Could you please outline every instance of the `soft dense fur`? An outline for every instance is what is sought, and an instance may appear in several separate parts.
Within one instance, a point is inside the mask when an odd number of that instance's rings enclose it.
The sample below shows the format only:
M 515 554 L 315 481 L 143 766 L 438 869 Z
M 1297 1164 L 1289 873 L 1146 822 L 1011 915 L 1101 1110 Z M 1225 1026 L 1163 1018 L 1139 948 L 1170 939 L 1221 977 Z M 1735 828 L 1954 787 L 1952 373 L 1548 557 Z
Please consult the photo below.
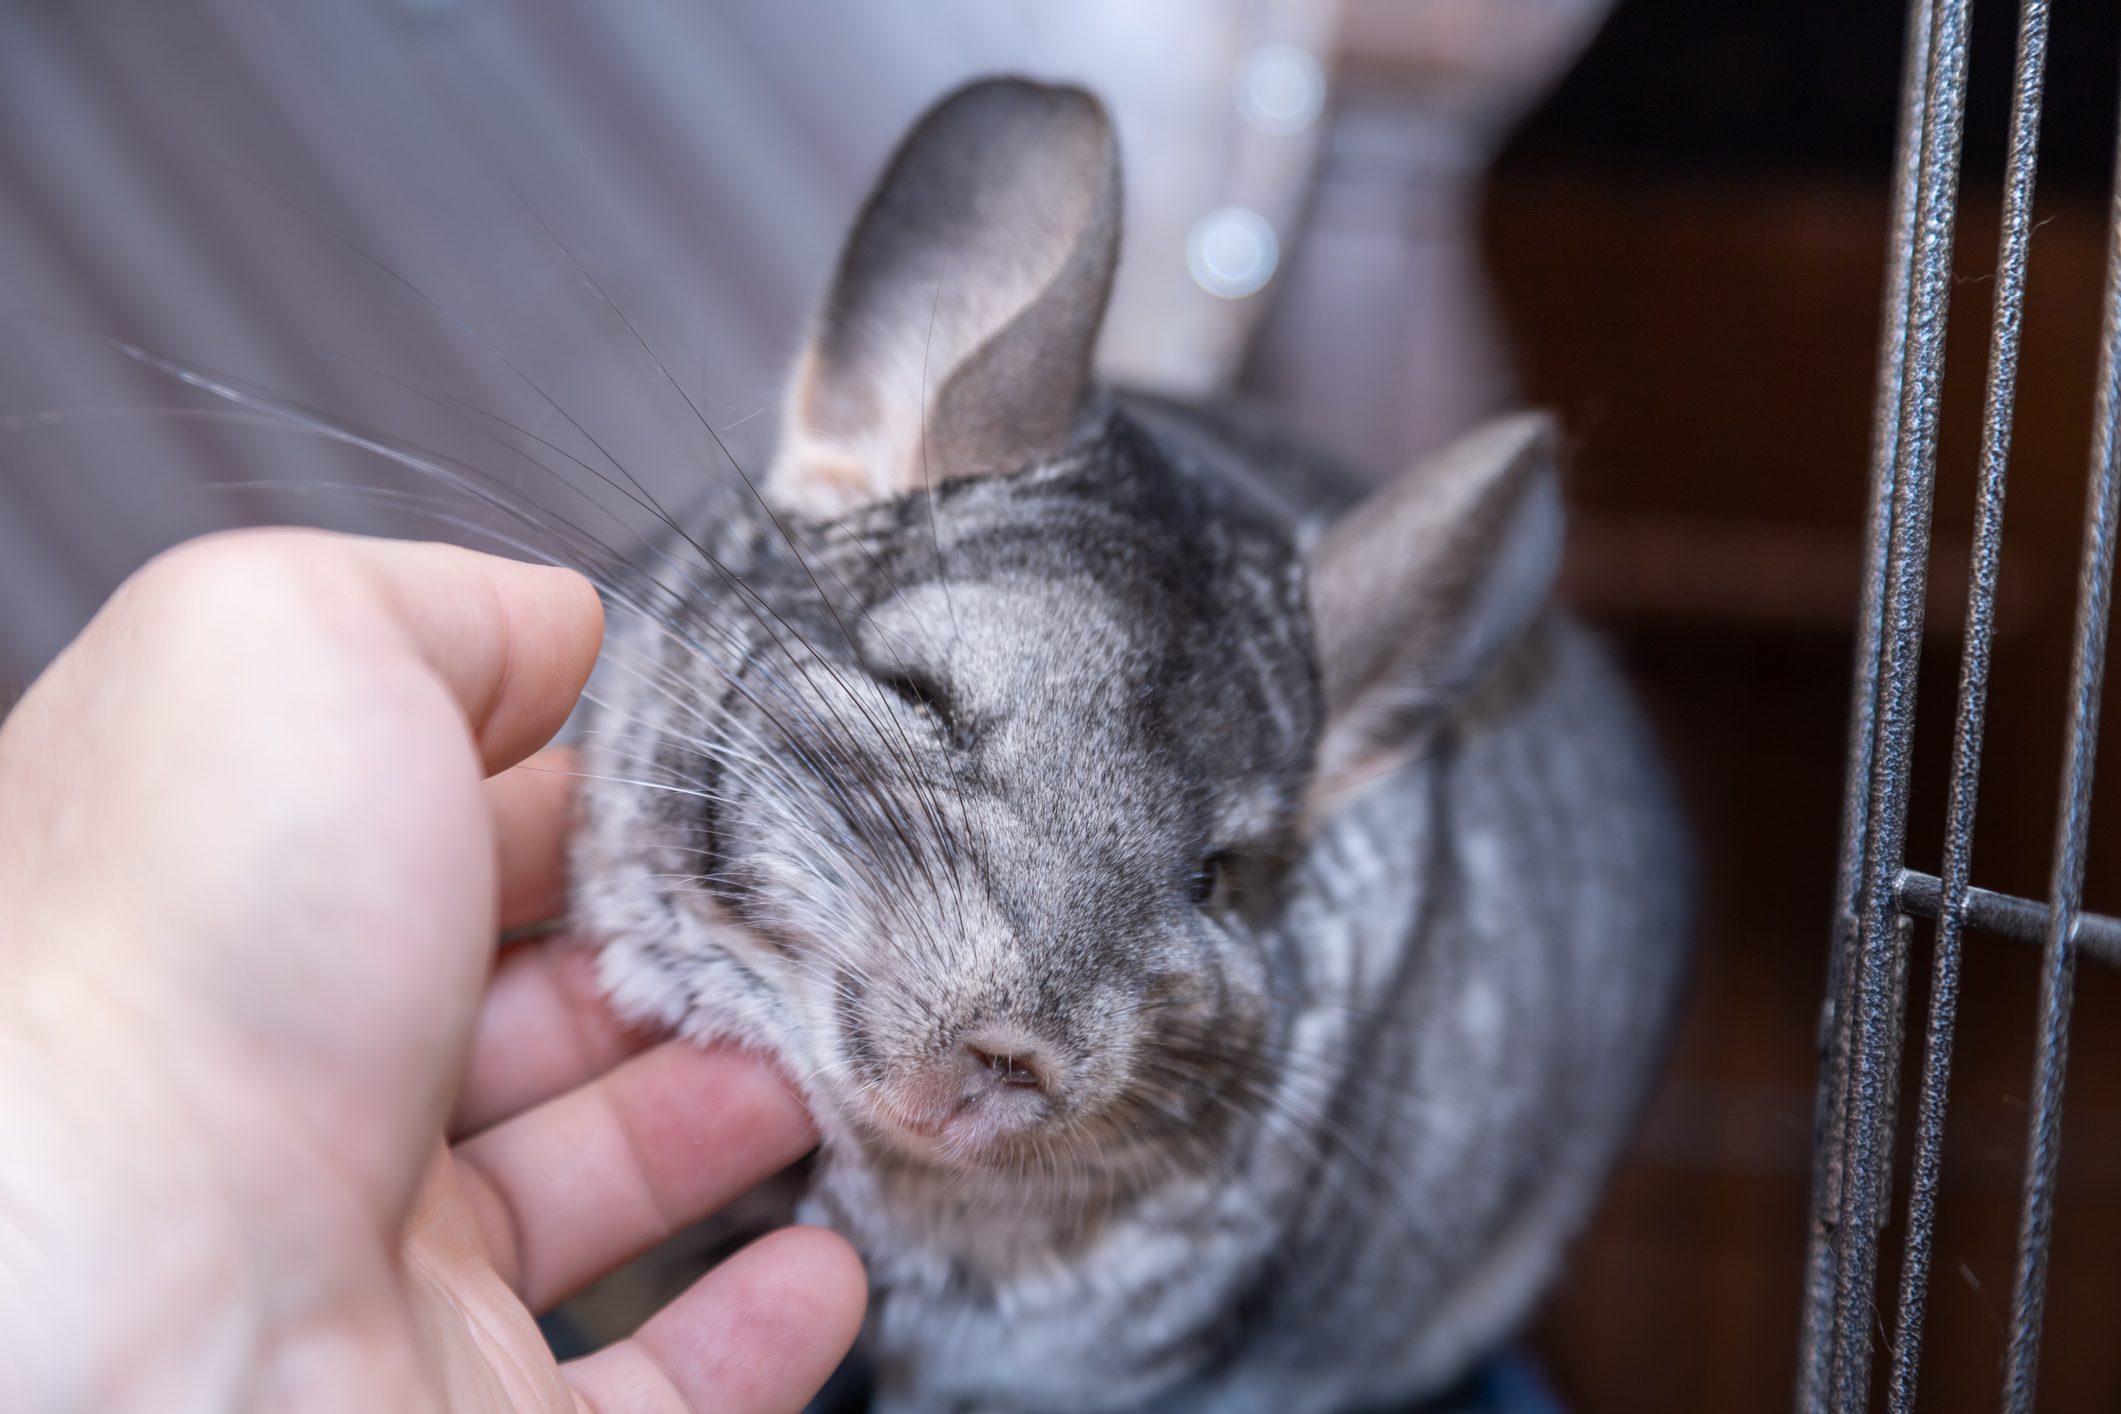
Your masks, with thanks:
M 791 398 L 790 428 L 761 507 L 670 553 L 652 609 L 615 634 L 585 744 L 592 778 L 575 857 L 576 921 L 603 945 L 603 976 L 622 1007 L 704 1039 L 732 1038 L 776 1056 L 805 1090 L 825 1138 L 806 1209 L 856 1242 L 875 1283 L 867 1339 L 888 1409 L 1345 1411 L 1403 1401 L 1449 1381 L 1519 1320 L 1591 1199 L 1645 1087 L 1679 970 L 1684 856 L 1647 737 L 1599 649 L 1546 601 L 1558 529 L 1549 431 L 1532 417 L 1493 425 L 1360 503 L 1347 476 L 1238 417 L 1097 391 L 1088 367 L 1117 249 L 1118 169 L 1103 111 L 1081 92 L 999 80 L 949 98 L 915 128 L 859 220 Z

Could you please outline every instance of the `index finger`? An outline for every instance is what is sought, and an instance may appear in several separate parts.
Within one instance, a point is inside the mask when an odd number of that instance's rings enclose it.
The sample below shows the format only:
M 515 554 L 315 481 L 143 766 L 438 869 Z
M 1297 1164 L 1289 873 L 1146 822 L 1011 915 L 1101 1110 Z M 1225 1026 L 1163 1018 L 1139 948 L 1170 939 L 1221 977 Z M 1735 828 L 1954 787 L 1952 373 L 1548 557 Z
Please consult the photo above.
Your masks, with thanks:
M 371 569 L 373 587 L 393 610 L 408 645 L 449 689 L 466 716 L 489 774 L 516 763 L 551 740 L 572 709 L 591 668 L 602 636 L 602 605 L 585 579 L 571 571 L 524 563 L 437 544 L 345 538 L 355 558 Z
M 40 948 L 15 947 L 8 962 L 131 979 L 136 1024 L 187 1037 L 203 1026 L 229 1045 L 193 1048 L 204 1054 L 253 1057 L 241 1088 L 266 1094 L 340 1164 L 350 1188 L 389 1212 L 400 1209 L 447 1108 L 489 962 L 496 907 L 495 840 L 480 778 L 541 746 L 563 722 L 595 660 L 602 615 L 594 590 L 578 575 L 441 546 L 280 531 L 224 535 L 172 551 L 136 575 L 27 693 L 0 729 L 0 890 Z M 229 1119 L 231 1151 L 260 1144 L 258 1126 Z M 110 859 L 130 861 L 114 883 Z

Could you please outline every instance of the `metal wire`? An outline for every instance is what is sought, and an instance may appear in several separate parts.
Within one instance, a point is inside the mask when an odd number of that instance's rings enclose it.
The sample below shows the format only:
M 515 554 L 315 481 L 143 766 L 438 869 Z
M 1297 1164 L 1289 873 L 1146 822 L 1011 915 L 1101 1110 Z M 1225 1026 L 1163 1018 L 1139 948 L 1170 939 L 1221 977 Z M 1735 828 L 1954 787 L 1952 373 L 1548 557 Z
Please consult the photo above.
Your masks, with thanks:
M 1834 1344 L 1835 1233 L 1841 1202 L 1846 1107 L 1841 1105 L 1854 1009 L 1852 995 L 1861 873 L 1866 844 L 1872 744 L 1876 725 L 1888 549 L 1892 533 L 1901 389 L 1912 288 L 1920 134 L 1925 126 L 1931 8 L 1920 0 L 1913 0 L 1907 21 L 1889 240 L 1873 420 L 1864 576 L 1853 678 L 1849 756 L 1843 791 L 1844 819 L 1826 1000 L 1821 1017 L 1821 1073 L 1813 1124 L 1816 1161 L 1811 1200 L 1796 1406 L 1798 1414 L 1825 1414 Z
M 1881 335 L 1866 569 L 1853 697 L 1839 888 L 1822 1041 L 1811 1230 L 1797 1392 L 1798 1414 L 1850 1414 L 1870 1407 L 1873 1295 L 1892 1156 L 1911 918 L 1938 920 L 1888 1394 L 1892 1414 L 1913 1409 L 1929 1278 L 1963 941 L 1968 927 L 2041 944 L 2039 1017 L 2003 1405 L 2008 1414 L 2031 1414 L 2055 1191 L 2074 964 L 2080 950 L 2121 962 L 2121 920 L 2081 912 L 2103 666 L 2121 505 L 2121 138 L 2118 134 L 2099 377 L 2053 866 L 2045 904 L 1973 886 L 1972 846 L 2029 247 L 2050 0 L 2021 0 L 1975 525 L 1941 877 L 1905 868 L 1906 816 L 1933 488 L 1971 0 L 1915 0 L 1910 9 L 1884 325 Z
M 1934 942 L 1922 1085 L 1918 1105 L 1888 1406 L 1893 1414 L 1908 1414 L 1913 1407 L 1934 1235 L 1933 1228 L 1959 983 L 1960 950 L 1969 901 L 1972 841 L 1989 670 L 2032 211 L 2048 22 L 2048 0 L 2024 0 L 2021 10 L 1994 303 L 1977 508 L 1948 806 L 1941 899 Z
M 1846 1414 L 1867 1408 L 1871 1349 L 1869 1316 L 1876 1276 L 1877 1234 L 1885 1209 L 1884 1178 L 1890 1162 L 1905 971 L 1905 930 L 1896 903 L 1904 860 L 1908 793 L 1951 268 L 1971 0 L 1934 0 L 1918 167 L 1913 263 L 1894 470 L 1894 518 L 1887 549 L 1882 650 L 1859 907 L 1853 1017 L 1840 1108 L 1844 1121 L 1840 1206 L 1836 1234 L 1831 1411 Z
M 2045 942 L 2049 909 L 2047 904 L 1974 887 L 1967 890 L 1963 921 L 1971 929 L 2038 946 Z M 2121 966 L 2121 918 L 2091 913 L 2079 913 L 2074 939 L 2076 950 L 2111 965 Z M 1935 876 L 1912 870 L 1903 871 L 1900 906 L 1904 913 L 1919 917 L 1936 918 L 1943 907 L 1943 883 Z
M 2041 969 L 2040 1009 L 2004 1403 L 2009 1414 L 2030 1414 L 2036 1377 L 2059 1141 L 2070 1010 L 2115 551 L 2116 520 L 2121 516 L 2121 469 L 2117 466 L 2117 418 L 2121 418 L 2121 138 L 2117 138 L 2117 163 L 2109 226 L 2109 249 L 2094 438 L 2080 571 L 2064 766 L 2051 884 L 2048 928 Z

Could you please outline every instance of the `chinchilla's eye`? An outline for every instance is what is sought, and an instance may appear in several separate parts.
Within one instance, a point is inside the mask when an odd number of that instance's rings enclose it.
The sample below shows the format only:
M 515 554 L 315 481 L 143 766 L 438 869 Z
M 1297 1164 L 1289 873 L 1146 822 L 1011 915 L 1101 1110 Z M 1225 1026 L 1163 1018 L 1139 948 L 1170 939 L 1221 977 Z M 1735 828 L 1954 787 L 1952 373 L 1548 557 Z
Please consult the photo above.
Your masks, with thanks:
M 971 734 L 948 691 L 935 680 L 922 674 L 902 671 L 878 676 L 878 681 L 921 715 L 939 724 L 952 744 L 961 748 L 971 745 Z
M 879 680 L 886 688 L 920 712 L 940 715 L 948 709 L 942 692 L 933 681 L 923 676 L 908 671 L 881 676 Z
M 1189 877 L 1190 896 L 1195 906 L 1204 908 L 1219 901 L 1225 891 L 1224 886 L 1227 871 L 1228 855 L 1224 852 L 1214 852 L 1198 861 Z

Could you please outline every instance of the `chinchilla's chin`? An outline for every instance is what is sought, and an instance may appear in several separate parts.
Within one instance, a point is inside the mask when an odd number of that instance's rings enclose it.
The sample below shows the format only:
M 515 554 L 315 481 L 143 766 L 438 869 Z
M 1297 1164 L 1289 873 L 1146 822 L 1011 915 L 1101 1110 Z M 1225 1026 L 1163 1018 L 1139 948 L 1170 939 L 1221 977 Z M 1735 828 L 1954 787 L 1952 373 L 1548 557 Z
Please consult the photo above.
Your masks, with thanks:
M 1174 1176 L 1169 1146 L 1135 1139 L 1096 1117 L 1081 1117 L 969 1144 L 906 1124 L 850 1087 L 830 1096 L 836 1114 L 817 1118 L 825 1143 L 905 1178 L 933 1180 L 952 1201 L 1003 1196 L 1014 1206 L 1050 1200 L 1074 1205 L 1117 1198 L 1151 1188 Z
M 1078 1153 L 1065 1134 L 1042 1144 L 1032 1135 L 976 1146 L 953 1143 L 948 1137 L 920 1132 L 850 1096 L 841 1096 L 848 1110 L 861 1111 L 851 1119 L 843 1112 L 838 1125 L 819 1118 L 825 1144 L 854 1149 L 868 1162 L 906 1177 L 924 1176 L 947 1185 L 948 1192 L 965 1198 L 976 1191 L 964 1185 L 986 1181 L 1002 1184 L 1018 1199 L 1032 1196 L 1024 1185 L 1064 1170 L 1079 1193 L 1084 1182 L 1095 1182 L 1094 1155 Z

